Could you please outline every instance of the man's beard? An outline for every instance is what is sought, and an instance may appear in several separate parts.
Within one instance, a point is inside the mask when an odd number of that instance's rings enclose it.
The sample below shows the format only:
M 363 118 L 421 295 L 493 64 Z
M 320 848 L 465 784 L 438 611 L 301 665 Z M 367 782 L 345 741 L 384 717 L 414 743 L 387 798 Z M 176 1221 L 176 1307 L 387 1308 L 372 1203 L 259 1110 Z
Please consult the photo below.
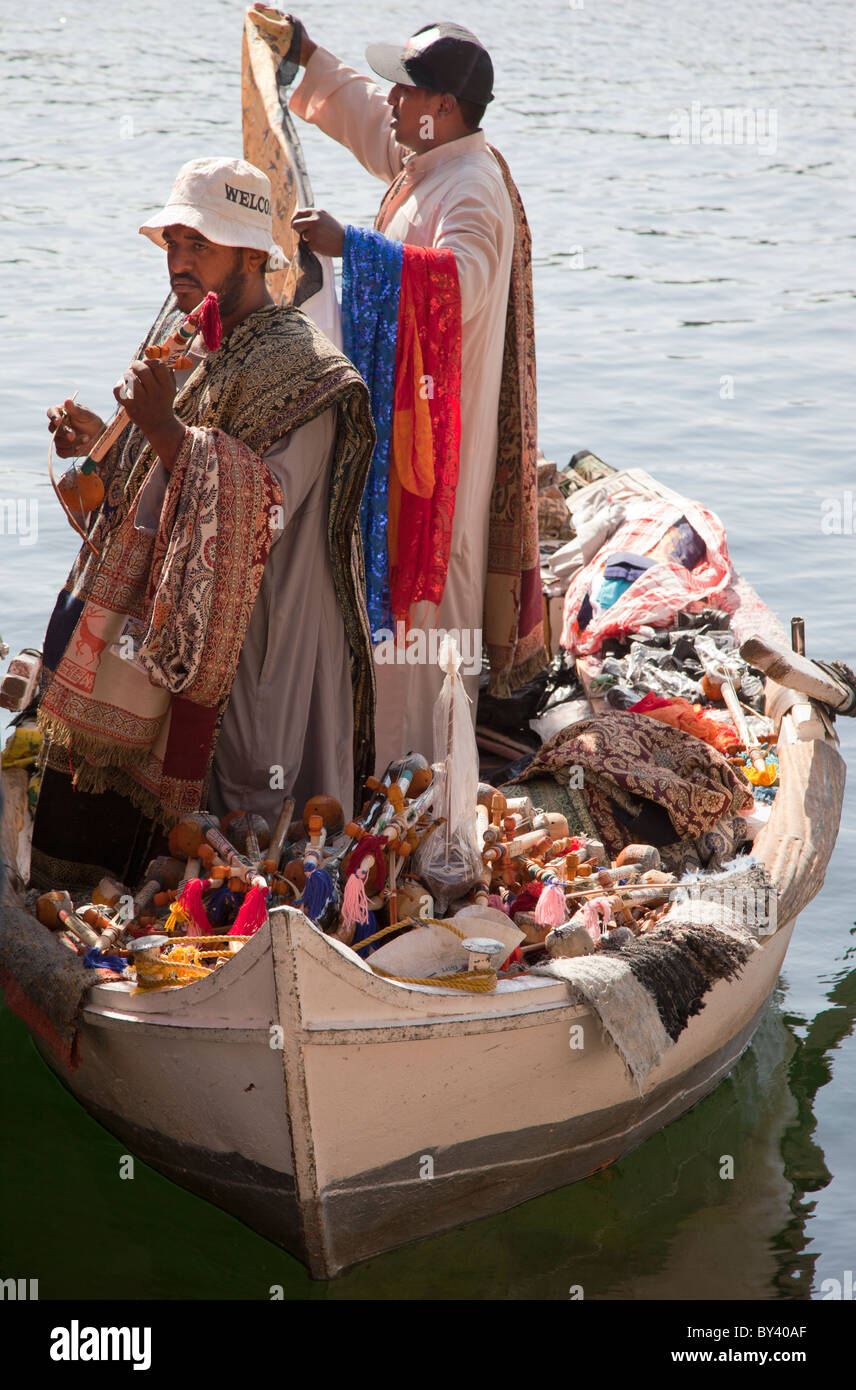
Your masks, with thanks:
M 236 249 L 234 253 L 233 269 L 217 291 L 220 316 L 223 320 L 232 317 L 239 308 L 244 295 L 246 284 L 246 274 L 243 268 L 243 261 L 240 249 Z

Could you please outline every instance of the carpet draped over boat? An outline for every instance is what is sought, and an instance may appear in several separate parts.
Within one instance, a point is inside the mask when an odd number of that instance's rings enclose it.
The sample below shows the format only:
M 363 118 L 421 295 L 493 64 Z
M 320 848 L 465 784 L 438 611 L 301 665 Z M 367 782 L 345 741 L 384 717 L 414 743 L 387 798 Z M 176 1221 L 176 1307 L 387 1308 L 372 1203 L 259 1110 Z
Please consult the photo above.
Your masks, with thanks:
M 681 895 L 657 927 L 626 946 L 583 957 L 555 959 L 533 967 L 531 973 L 564 980 L 574 1001 L 590 1006 L 621 1057 L 628 1074 L 641 1095 L 649 1074 L 662 1062 L 692 1018 L 705 1007 L 706 995 L 718 980 L 734 980 L 758 946 L 760 937 L 775 928 L 775 894 L 764 868 L 749 858 L 735 863 L 721 873 L 684 881 L 677 892 Z

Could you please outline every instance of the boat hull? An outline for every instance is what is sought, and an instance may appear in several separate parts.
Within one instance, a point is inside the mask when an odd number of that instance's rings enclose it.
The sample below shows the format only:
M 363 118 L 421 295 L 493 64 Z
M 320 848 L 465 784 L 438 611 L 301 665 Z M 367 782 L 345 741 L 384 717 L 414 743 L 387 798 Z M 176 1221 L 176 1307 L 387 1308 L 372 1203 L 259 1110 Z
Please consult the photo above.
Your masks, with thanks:
M 229 1212 L 306 1263 L 314 1277 L 328 1278 L 370 1256 L 499 1212 L 606 1168 L 704 1098 L 731 1070 L 759 1025 L 776 982 L 793 924 L 781 928 L 751 959 L 738 982 L 719 982 L 642 1095 L 635 1094 L 614 1049 L 586 1009 L 566 1003 L 564 986 L 549 985 L 536 1012 L 487 1013 L 478 1021 L 435 1012 L 405 1025 L 359 1017 L 359 999 L 346 997 L 355 986 L 324 958 L 331 944 L 298 913 L 288 913 L 269 935 L 257 965 L 273 956 L 274 975 L 294 969 L 302 999 L 313 993 L 312 970 L 325 969 L 327 1002 L 338 1020 L 302 1018 L 299 1064 L 288 1046 L 288 1008 L 282 1010 L 284 1049 L 270 1048 L 270 1028 L 257 1021 L 235 1044 L 235 1026 L 195 1025 L 189 1038 L 187 1014 L 146 1024 L 146 1041 L 113 1018 L 106 1028 L 118 1038 L 128 1035 L 127 1056 L 106 1058 L 104 1013 L 87 1008 L 81 1040 L 81 1067 L 70 1074 L 37 1038 L 44 1059 L 89 1112 L 142 1159 L 173 1181 Z M 210 1120 L 198 1112 L 176 1126 L 147 1127 L 138 1118 L 161 1109 L 170 1063 L 180 1045 L 186 1097 L 207 1089 L 212 1112 L 220 1117 L 216 1148 L 198 1139 L 213 1134 Z M 248 1145 L 252 1122 L 234 1116 L 235 1096 L 250 1075 L 265 1125 L 264 1140 Z M 419 1103 L 390 1112 L 389 1090 L 413 1093 L 421 1076 Z M 290 1113 L 307 1126 L 303 1154 L 287 1128 Z M 425 993 L 426 1007 L 448 1006 L 448 995 Z M 583 1047 L 570 1047 L 570 1028 L 583 1029 Z M 223 1127 L 223 1113 L 233 1113 L 234 1144 Z M 186 1003 L 191 988 L 170 993 L 170 1002 Z M 525 1098 L 510 1074 L 528 1075 Z M 369 975 L 365 988 L 395 989 Z M 121 1086 L 105 1084 L 108 1069 L 125 1080 Z M 247 1053 L 242 1065 L 227 1055 L 238 1046 Z M 454 1074 L 447 1067 L 449 1048 L 457 1055 Z M 225 1090 L 210 1094 L 215 1073 Z M 536 1119 L 546 1105 L 553 1117 Z
M 328 1278 L 372 1256 L 510 1209 L 610 1166 L 703 1099 L 728 1075 L 751 1040 L 766 1010 L 766 1001 L 744 1028 L 725 1045 L 677 1082 L 664 1083 L 648 1096 L 642 1109 L 631 1101 L 559 1123 L 507 1130 L 445 1147 L 439 1156 L 427 1150 L 352 1176 L 322 1191 L 319 1204 L 326 1233 L 324 1260 L 318 1261 L 304 1239 L 304 1221 L 293 1175 L 246 1158 L 236 1151 L 222 1153 L 142 1128 L 125 1115 L 105 1109 L 90 1099 L 84 1102 L 89 1113 L 143 1161 L 181 1187 L 218 1206 L 305 1263 L 316 1277 Z M 74 1086 L 47 1048 L 36 1039 L 37 1048 L 62 1082 L 74 1093 Z M 426 1154 L 432 1158 L 431 1177 L 420 1177 Z

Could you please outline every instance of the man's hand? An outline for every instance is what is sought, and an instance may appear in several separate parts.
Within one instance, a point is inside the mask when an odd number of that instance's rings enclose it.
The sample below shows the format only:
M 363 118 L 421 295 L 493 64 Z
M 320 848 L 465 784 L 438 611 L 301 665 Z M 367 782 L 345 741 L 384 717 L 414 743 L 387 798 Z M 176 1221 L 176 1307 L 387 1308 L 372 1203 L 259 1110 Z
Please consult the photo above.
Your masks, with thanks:
M 265 12 L 270 16 L 276 15 L 278 18 L 287 20 L 295 26 L 301 24 L 301 48 L 298 60 L 299 66 L 306 66 L 317 46 L 308 36 L 304 27 L 297 17 L 290 14 L 283 14 L 267 4 L 256 1 L 252 8 Z
M 310 209 L 298 210 L 292 218 L 292 227 L 309 249 L 317 254 L 338 257 L 343 254 L 345 237 L 345 227 L 325 211 Z
M 174 413 L 173 404 L 176 392 L 174 371 L 159 360 L 147 361 L 138 360 L 132 363 L 128 373 L 132 386 L 132 395 L 128 398 L 123 397 L 118 386 L 114 389 L 114 397 L 124 408 L 130 420 L 141 430 L 167 470 L 171 471 L 187 429 Z
M 96 413 L 76 404 L 72 399 L 67 398 L 61 406 L 51 406 L 47 412 L 50 432 L 54 434 L 54 444 L 58 457 L 65 458 L 85 454 L 104 430 L 104 423 Z

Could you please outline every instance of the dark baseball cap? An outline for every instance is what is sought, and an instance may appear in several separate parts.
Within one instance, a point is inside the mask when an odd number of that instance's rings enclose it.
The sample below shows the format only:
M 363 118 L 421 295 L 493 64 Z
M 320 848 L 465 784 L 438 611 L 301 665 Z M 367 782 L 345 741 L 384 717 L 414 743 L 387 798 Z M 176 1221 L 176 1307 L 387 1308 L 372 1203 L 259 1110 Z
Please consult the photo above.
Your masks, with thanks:
M 366 48 L 366 59 L 373 71 L 386 80 L 396 84 L 450 93 L 461 99 L 484 105 L 493 100 L 493 66 L 488 52 L 470 30 L 453 23 L 434 23 L 426 26 L 411 37 L 403 50 L 395 44 L 372 44 Z

